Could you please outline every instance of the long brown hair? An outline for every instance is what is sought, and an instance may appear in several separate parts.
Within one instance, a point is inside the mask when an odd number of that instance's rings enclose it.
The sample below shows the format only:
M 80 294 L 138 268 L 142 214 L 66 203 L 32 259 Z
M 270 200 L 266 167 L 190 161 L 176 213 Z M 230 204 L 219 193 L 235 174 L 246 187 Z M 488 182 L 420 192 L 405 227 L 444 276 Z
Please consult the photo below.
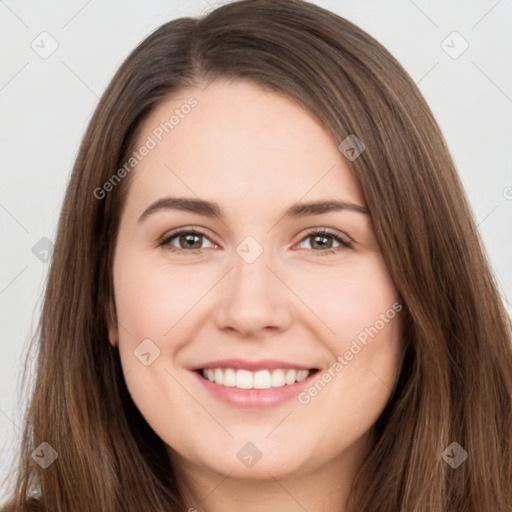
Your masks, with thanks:
M 394 394 L 375 426 L 377 443 L 356 477 L 350 498 L 351 512 L 510 512 L 512 508 L 512 357 L 511 324 L 497 290 L 473 217 L 448 149 L 433 116 L 412 79 L 384 47 L 352 23 L 324 9 L 300 0 L 242 0 L 220 7 L 201 19 L 183 18 L 166 23 L 142 42 L 127 58 L 103 94 L 83 140 L 65 196 L 37 336 L 38 349 L 37 372 L 25 426 L 17 480 L 12 502 L 14 512 L 26 510 L 28 497 L 35 495 L 47 511 L 90 510 L 96 512 L 187 510 L 177 486 L 177 473 L 166 457 L 163 442 L 143 419 L 127 392 L 117 350 L 108 342 L 107 319 L 115 321 L 112 280 L 112 258 L 122 209 L 131 180 L 129 174 L 101 199 L 94 195 L 130 157 L 142 122 L 161 102 L 181 90 L 222 77 L 247 79 L 290 96 L 319 118 L 339 143 L 354 134 L 365 144 L 365 150 L 356 160 L 346 159 L 361 187 L 385 261 L 403 302 L 407 350 Z M 44 470 L 30 456 L 41 442 L 47 442 L 59 453 L 56 462 Z M 440 455 L 454 441 L 468 452 L 468 459 L 454 470 Z

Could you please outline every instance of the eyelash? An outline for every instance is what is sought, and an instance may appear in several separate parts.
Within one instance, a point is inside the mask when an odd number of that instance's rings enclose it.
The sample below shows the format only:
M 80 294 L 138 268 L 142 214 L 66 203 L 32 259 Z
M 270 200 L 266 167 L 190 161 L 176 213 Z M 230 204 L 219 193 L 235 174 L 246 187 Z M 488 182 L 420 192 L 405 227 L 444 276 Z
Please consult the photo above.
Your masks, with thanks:
M 321 235 L 333 238 L 342 245 L 336 248 L 320 250 L 308 249 L 311 251 L 318 253 L 322 256 L 325 256 L 337 253 L 345 249 L 352 248 L 352 243 L 349 241 L 343 238 L 336 232 L 324 228 L 320 230 L 311 230 L 299 241 L 302 242 L 313 235 Z M 158 247 L 166 246 L 171 252 L 182 252 L 187 253 L 190 255 L 200 254 L 203 249 L 197 249 L 189 250 L 177 248 L 171 245 L 170 246 L 170 241 L 181 234 L 193 234 L 203 236 L 209 239 L 207 233 L 198 228 L 180 228 L 163 237 L 158 243 Z

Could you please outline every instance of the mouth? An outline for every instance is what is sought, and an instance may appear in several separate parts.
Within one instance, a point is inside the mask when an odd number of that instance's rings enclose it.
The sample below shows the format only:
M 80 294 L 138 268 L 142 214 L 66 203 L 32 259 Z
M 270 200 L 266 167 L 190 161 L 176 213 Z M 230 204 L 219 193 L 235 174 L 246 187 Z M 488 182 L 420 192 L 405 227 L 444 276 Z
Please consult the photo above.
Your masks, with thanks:
M 284 368 L 262 369 L 255 371 L 244 369 L 218 367 L 195 370 L 202 378 L 216 385 L 231 388 L 236 388 L 242 390 L 265 390 L 273 388 L 281 388 L 301 382 L 319 371 L 315 368 L 308 369 L 298 368 Z
M 319 369 L 276 361 L 268 361 L 253 362 L 237 360 L 220 361 L 203 364 L 202 367 L 189 368 L 200 386 L 207 394 L 215 400 L 226 405 L 247 411 L 252 410 L 261 411 L 281 405 L 294 398 L 309 385 L 315 379 Z

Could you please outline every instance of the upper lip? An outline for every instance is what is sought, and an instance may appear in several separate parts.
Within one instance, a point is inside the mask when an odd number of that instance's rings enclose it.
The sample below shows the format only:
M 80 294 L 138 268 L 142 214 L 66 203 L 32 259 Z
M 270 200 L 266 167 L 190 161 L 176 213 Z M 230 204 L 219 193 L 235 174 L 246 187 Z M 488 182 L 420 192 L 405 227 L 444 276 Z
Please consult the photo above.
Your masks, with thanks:
M 313 368 L 313 367 L 291 362 L 267 359 L 254 361 L 239 359 L 226 359 L 222 360 L 219 360 L 207 362 L 191 367 L 190 370 L 194 371 L 204 369 L 221 368 L 244 369 L 251 371 L 254 371 L 266 369 L 298 369 L 309 370 Z

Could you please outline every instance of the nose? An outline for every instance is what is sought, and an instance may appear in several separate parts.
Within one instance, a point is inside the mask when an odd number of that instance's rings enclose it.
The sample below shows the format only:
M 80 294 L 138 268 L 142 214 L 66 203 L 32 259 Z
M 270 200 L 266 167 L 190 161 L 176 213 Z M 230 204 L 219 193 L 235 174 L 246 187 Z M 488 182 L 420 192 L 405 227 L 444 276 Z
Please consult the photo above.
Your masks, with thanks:
M 215 314 L 215 320 L 218 328 L 224 330 L 235 331 L 244 337 L 249 338 L 268 336 L 270 330 L 276 333 L 286 330 L 290 325 L 292 318 L 292 300 L 293 294 L 286 285 L 282 276 L 275 270 L 276 266 L 267 256 L 268 252 L 264 251 L 254 262 L 248 263 L 236 253 L 233 256 L 234 267 L 224 278 Z

